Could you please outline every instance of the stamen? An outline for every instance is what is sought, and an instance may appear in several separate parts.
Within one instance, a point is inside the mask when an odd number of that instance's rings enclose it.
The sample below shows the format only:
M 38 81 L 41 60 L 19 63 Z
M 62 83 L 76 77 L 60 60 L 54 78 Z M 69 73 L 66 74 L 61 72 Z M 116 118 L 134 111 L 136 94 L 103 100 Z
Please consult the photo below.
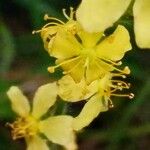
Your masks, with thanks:
M 44 16 L 44 20 L 47 21 L 48 20 L 52 20 L 57 21 L 62 24 L 66 24 L 64 22 L 54 17 L 49 17 L 48 14 L 45 14 Z
M 117 62 L 115 62 L 109 59 L 103 58 L 98 58 L 101 59 L 103 61 L 105 61 L 112 64 L 116 66 L 118 66 L 122 65 L 122 62 L 121 61 Z
M 132 93 L 130 93 L 129 96 L 130 99 L 133 99 L 134 98 L 134 94 Z
M 42 29 L 40 30 L 34 30 L 33 29 L 32 34 L 40 33 L 42 30 Z
M 128 97 L 129 99 L 133 99 L 134 98 L 134 94 L 132 93 L 128 94 L 111 94 L 111 96 L 124 97 Z
M 47 68 L 48 72 L 53 73 L 55 72 L 55 70 L 57 68 L 57 66 L 52 66 L 52 67 L 49 67 Z M 58 67 L 59 67 L 59 66 Z
M 70 19 L 73 19 L 74 14 L 73 7 L 70 7 Z
M 112 101 L 109 97 L 108 102 L 108 106 L 109 108 L 113 108 L 114 106 Z
M 47 21 L 49 17 L 48 14 L 45 14 L 44 16 L 44 20 Z
M 45 14 L 44 16 L 44 20 L 48 21 L 46 20 L 52 20 L 52 22 L 48 23 L 47 24 L 43 26 L 41 30 L 33 31 L 32 30 L 32 34 L 39 33 L 45 30 L 47 30 L 47 27 L 52 26 L 58 26 L 65 25 L 65 23 L 59 19 L 58 19 L 54 17 L 49 17 L 48 14 Z M 70 7 L 70 16 L 67 15 L 66 10 L 67 9 L 64 9 L 62 10 L 64 15 L 68 20 L 73 19 L 74 13 L 73 9 L 74 8 Z M 73 27 L 72 30 L 72 31 L 75 35 L 76 31 L 76 27 Z
M 130 70 L 127 65 L 123 70 L 121 70 L 115 67 L 113 67 L 115 70 L 125 74 L 130 74 Z
M 117 86 L 114 86 L 114 89 L 110 90 L 110 93 L 112 93 L 118 90 Z
M 112 73 L 112 77 L 121 77 L 125 79 L 126 77 L 124 74 L 120 73 Z
M 38 127 L 36 122 L 33 118 L 29 117 L 30 118 L 26 117 L 28 118 L 21 118 L 17 119 L 14 123 L 8 123 L 5 125 L 9 127 L 13 130 L 11 132 L 13 140 L 15 140 L 19 138 L 22 138 L 28 136 L 32 136 L 36 134 L 38 130 Z
M 78 57 L 74 57 L 71 59 L 65 60 L 61 63 L 55 66 L 48 67 L 47 69 L 50 73 L 54 73 L 56 68 L 60 67 L 61 66 L 71 62 L 80 58 L 80 56 L 76 56 Z
M 61 24 L 54 22 L 49 22 L 51 23 L 47 23 L 47 24 L 43 26 L 42 30 L 47 27 L 50 26 L 57 26 Z
M 43 26 L 41 30 L 33 30 L 32 33 L 33 34 L 39 33 L 45 30 L 47 30 L 47 27 L 50 26 L 55 26 L 56 24 L 56 26 L 60 24 L 53 22 L 52 22 L 50 23 L 49 23 L 44 26 Z
M 126 66 L 123 71 L 125 74 L 130 74 L 131 71 L 130 70 L 128 66 Z
M 123 82 L 125 81 L 117 80 L 112 80 L 111 79 L 112 83 L 116 83 L 117 85 L 117 87 L 124 88 L 130 89 L 128 88 L 130 88 L 130 84 L 128 83 Z
M 66 18 L 66 19 L 70 20 L 70 17 L 67 15 L 66 10 L 67 9 L 62 9 L 62 11 L 64 15 Z
M 100 58 L 98 59 L 101 62 L 102 61 L 104 63 L 109 66 L 114 68 L 113 69 L 123 74 L 130 74 L 130 70 L 128 66 L 126 66 L 123 70 L 121 70 L 115 67 L 115 66 L 117 66 L 121 64 L 120 62 L 116 63 L 112 61 L 112 63 L 111 60 L 108 60 L 111 64 L 109 64 L 108 62 L 106 62 L 107 61 L 107 59 L 102 59 Z M 112 66 L 115 65 L 115 66 Z M 112 64 L 114 64 L 112 65 Z

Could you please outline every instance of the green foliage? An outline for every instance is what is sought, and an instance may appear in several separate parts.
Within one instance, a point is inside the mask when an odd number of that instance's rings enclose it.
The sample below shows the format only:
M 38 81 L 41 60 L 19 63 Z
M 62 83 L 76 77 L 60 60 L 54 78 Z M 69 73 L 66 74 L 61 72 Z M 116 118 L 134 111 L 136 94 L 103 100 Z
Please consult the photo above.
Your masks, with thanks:
M 13 60 L 15 53 L 15 49 L 14 38 L 11 32 L 6 26 L 5 24 L 1 23 L 0 26 L 0 37 L 1 41 L 0 46 L 1 50 L 0 53 L 1 59 L 0 66 L 1 64 L 0 71 L 2 73 L 4 73 L 8 71 L 11 64 Z

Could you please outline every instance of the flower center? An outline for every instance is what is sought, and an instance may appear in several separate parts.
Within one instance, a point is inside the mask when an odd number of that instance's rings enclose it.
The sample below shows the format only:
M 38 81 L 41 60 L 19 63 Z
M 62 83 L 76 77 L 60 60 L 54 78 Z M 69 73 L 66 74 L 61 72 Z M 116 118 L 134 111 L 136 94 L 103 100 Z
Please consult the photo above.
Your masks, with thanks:
M 34 135 L 37 134 L 38 130 L 38 124 L 36 120 L 31 116 L 30 116 L 23 118 L 19 118 L 13 123 L 12 124 L 8 123 L 7 125 L 12 129 L 11 134 L 12 132 L 12 137 L 14 140 L 24 137 L 29 137 Z
M 81 55 L 82 55 L 86 57 L 95 58 L 96 56 L 96 52 L 95 54 L 94 48 L 83 48 L 82 53 L 81 51 Z
M 96 54 L 93 48 L 83 48 L 83 50 L 81 52 L 80 56 L 84 59 L 86 59 L 84 60 L 87 61 L 88 59 L 88 63 L 94 60 L 95 58 L 96 60 Z M 86 64 L 86 62 L 85 61 L 85 64 Z

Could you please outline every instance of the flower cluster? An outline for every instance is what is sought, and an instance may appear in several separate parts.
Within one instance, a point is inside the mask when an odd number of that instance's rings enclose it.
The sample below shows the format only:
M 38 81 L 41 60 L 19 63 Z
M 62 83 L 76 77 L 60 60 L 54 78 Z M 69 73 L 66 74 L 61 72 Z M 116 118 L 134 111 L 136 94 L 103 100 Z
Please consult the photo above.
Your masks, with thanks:
M 135 95 L 132 93 L 123 94 L 123 89 L 130 89 L 130 84 L 123 81 L 130 72 L 129 66 L 122 67 L 122 59 L 127 51 L 131 50 L 130 37 L 127 29 L 123 25 L 118 25 L 114 32 L 107 36 L 105 34 L 106 26 L 100 31 L 93 32 L 86 30 L 80 21 L 84 18 L 80 13 L 84 7 L 84 0 L 83 3 L 77 12 L 77 21 L 75 18 L 75 12 L 71 7 L 69 16 L 63 8 L 63 13 L 67 21 L 65 22 L 56 18 L 50 17 L 46 14 L 43 19 L 50 21 L 40 30 L 32 32 L 35 33 L 40 33 L 43 41 L 45 50 L 49 53 L 49 55 L 56 58 L 55 65 L 47 68 L 50 73 L 54 73 L 56 68 L 61 67 L 63 71 L 63 77 L 56 82 L 47 84 L 40 87 L 36 93 L 33 102 L 33 107 L 31 108 L 27 99 L 17 87 L 11 87 L 7 94 L 8 94 L 12 104 L 12 109 L 18 114 L 19 118 L 13 123 L 7 123 L 12 129 L 12 133 L 13 139 L 21 138 L 24 137 L 28 146 L 28 150 L 40 149 L 47 150 L 48 148 L 46 141 L 49 140 L 64 147 L 69 150 L 76 150 L 75 137 L 74 132 L 82 129 L 87 126 L 98 116 L 100 112 L 104 112 L 113 107 L 112 96 L 127 97 L 131 100 Z M 42 117 L 56 102 L 57 96 L 61 97 L 61 99 L 67 102 L 76 102 L 85 100 L 86 104 L 81 111 L 78 116 L 74 117 L 68 115 L 50 116 L 43 120 Z M 40 134 L 44 134 L 45 138 L 41 138 Z M 97 28 L 94 25 L 93 28 Z

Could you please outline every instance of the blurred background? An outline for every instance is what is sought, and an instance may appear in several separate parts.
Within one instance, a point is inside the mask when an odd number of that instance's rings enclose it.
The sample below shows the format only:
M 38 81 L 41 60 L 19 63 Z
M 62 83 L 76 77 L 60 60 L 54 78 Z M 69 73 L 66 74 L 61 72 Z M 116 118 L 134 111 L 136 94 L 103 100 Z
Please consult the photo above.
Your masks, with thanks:
M 11 109 L 9 100 L 6 95 L 6 92 L 11 85 L 17 85 L 32 99 L 34 93 L 39 85 L 61 78 L 61 70 L 59 70 L 55 73 L 51 75 L 48 73 L 46 68 L 50 65 L 54 63 L 54 58 L 50 58 L 45 50 L 44 50 L 42 41 L 39 34 L 35 35 L 31 34 L 33 30 L 40 29 L 46 22 L 42 19 L 45 13 L 58 18 L 64 20 L 62 13 L 62 8 L 68 8 L 72 5 L 75 9 L 79 4 L 81 0 L 6 0 L 0 0 L 0 150 L 24 150 L 26 147 L 24 140 L 20 140 L 12 141 L 10 133 L 10 129 L 5 127 L 6 122 L 12 122 L 16 116 Z M 131 89 L 127 92 L 133 92 L 136 97 L 132 100 L 125 98 L 112 98 L 114 103 L 115 107 L 107 112 L 101 113 L 98 118 L 95 119 L 89 127 L 85 128 L 82 132 L 78 133 L 77 140 L 79 146 L 79 150 L 146 150 L 150 149 L 150 68 L 150 50 L 142 50 L 137 47 L 135 43 L 133 31 L 133 19 L 131 9 L 129 9 L 124 16 L 116 23 L 120 23 L 126 26 L 129 30 L 132 37 L 131 41 L 134 49 L 126 54 L 123 61 L 124 65 L 128 65 L 132 71 L 130 76 L 126 80 L 132 84 Z M 75 115 L 79 113 L 84 104 L 82 103 L 68 104 L 68 113 Z M 64 102 L 60 102 L 58 109 L 60 109 Z M 60 149 L 60 147 L 53 146 L 55 150 Z M 106 31 L 109 33 L 113 28 Z

